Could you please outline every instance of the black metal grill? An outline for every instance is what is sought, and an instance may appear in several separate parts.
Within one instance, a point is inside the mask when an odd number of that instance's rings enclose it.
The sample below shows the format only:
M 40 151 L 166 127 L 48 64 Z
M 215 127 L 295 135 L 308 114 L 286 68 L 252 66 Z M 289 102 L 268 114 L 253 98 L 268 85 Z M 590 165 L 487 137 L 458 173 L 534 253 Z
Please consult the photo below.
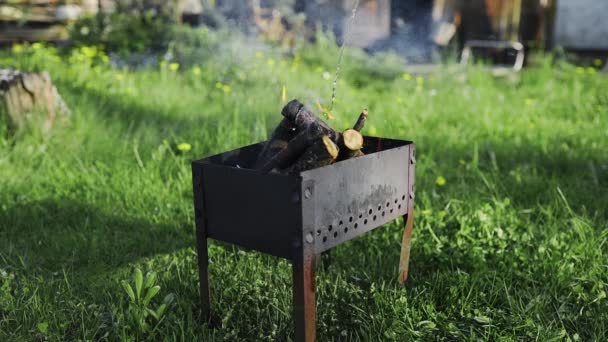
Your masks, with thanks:
M 315 313 L 314 274 L 315 256 L 380 226 L 400 216 L 404 216 L 406 224 L 404 236 L 408 237 L 404 247 L 409 259 L 409 239 L 411 235 L 414 198 L 415 146 L 413 142 L 364 136 L 363 156 L 293 175 L 264 173 L 251 169 L 264 143 L 252 145 L 197 161 L 192 162 L 194 198 L 203 316 L 208 319 L 210 312 L 208 269 L 207 239 L 211 238 L 291 260 L 293 264 L 294 284 L 294 313 L 296 341 L 312 341 L 315 337 Z

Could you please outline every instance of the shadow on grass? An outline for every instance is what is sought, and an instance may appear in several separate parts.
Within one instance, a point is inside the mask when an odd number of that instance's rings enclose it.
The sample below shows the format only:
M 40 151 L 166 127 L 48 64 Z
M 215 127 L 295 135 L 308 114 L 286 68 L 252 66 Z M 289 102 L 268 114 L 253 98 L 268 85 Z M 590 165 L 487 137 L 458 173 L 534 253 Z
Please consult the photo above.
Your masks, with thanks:
M 0 254 L 14 267 L 26 270 L 58 272 L 63 269 L 86 272 L 97 272 L 112 269 L 138 259 L 161 253 L 169 253 L 187 246 L 194 246 L 194 235 L 186 219 L 170 224 L 156 224 L 141 218 L 103 212 L 86 204 L 68 199 L 47 199 L 41 201 L 15 205 L 0 213 L 0 221 L 4 227 L 0 232 Z

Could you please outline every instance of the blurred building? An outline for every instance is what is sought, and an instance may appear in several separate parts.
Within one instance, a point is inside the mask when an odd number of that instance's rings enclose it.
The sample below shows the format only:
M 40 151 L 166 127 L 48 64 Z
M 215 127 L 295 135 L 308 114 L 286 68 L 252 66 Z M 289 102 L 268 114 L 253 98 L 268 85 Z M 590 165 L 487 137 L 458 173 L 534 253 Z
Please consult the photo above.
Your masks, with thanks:
M 350 45 L 375 50 L 391 49 L 414 59 L 427 59 L 434 47 L 452 44 L 461 47 L 470 40 L 522 42 L 526 47 L 544 47 L 549 48 L 557 45 L 572 49 L 585 49 L 608 50 L 608 1 L 588 0 L 360 0 L 360 4 L 351 33 Z M 333 32 L 341 43 L 344 39 L 350 16 L 356 0 L 299 0 L 297 7 L 306 14 L 309 25 Z

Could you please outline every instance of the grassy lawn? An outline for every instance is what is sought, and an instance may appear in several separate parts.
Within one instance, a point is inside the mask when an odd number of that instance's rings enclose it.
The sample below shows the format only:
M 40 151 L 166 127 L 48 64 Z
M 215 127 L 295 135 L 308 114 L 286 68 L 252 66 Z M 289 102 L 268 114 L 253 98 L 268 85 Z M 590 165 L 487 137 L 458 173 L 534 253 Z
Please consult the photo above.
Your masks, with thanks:
M 289 98 L 298 98 L 316 109 L 315 100 L 330 100 L 335 49 L 314 46 L 291 57 L 244 47 L 239 55 L 223 54 L 200 61 L 197 67 L 171 64 L 140 70 L 110 67 L 95 50 L 85 49 L 62 55 L 36 45 L 0 53 L 0 65 L 49 71 L 73 113 L 69 121 L 46 135 L 34 129 L 20 131 L 13 139 L 0 138 L 0 341 L 134 339 L 227 341 L 280 341 L 292 339 L 290 263 L 213 242 L 210 247 L 214 328 L 200 322 L 190 167 L 189 161 L 265 139 L 280 119 L 283 85 Z M 446 70 L 421 78 L 370 63 L 362 67 L 347 56 L 331 125 L 341 129 L 351 126 L 362 108 L 371 110 L 365 134 L 413 140 L 417 143 L 417 189 L 416 216 L 409 283 L 402 287 L 396 280 L 403 222 L 393 223 L 337 248 L 331 266 L 317 275 L 317 335 L 319 340 L 405 341 L 410 340 L 608 340 L 608 79 L 591 68 L 580 68 L 543 57 L 516 81 L 494 78 L 478 67 L 456 75 Z M 137 270 L 155 273 L 147 288 L 158 293 L 147 305 L 130 298 L 127 286 L 134 288 Z M 145 308 L 157 311 L 159 319 L 141 317 Z M 192 150 L 179 152 L 175 145 L 186 142 Z M 168 305 L 162 314 L 156 310 L 163 302 Z M 310 57 L 326 53 L 327 61 Z

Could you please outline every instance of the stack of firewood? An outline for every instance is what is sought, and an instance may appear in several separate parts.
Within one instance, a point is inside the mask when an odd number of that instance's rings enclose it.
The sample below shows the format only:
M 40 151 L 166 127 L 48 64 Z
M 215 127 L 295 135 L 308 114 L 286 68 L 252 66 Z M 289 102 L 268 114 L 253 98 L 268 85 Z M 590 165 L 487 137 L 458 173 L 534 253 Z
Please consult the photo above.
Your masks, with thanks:
M 334 162 L 362 156 L 363 138 L 360 132 L 364 126 L 368 115 L 367 109 L 363 111 L 352 129 L 348 129 L 341 133 L 337 132 L 305 106 L 297 100 L 292 100 L 282 110 L 283 119 L 275 129 L 271 136 L 258 157 L 255 168 L 261 171 L 289 174 L 296 174 L 300 172 L 328 165 Z

